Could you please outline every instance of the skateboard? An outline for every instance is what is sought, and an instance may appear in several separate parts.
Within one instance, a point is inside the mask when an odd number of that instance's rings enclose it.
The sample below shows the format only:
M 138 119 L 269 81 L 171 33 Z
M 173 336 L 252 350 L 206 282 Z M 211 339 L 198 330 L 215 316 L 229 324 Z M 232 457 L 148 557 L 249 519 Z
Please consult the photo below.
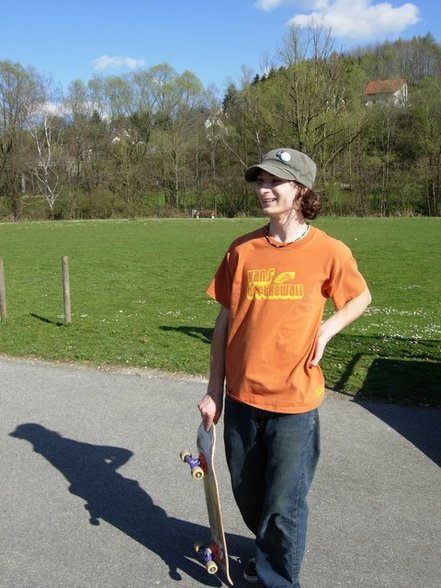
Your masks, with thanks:
M 192 478 L 196 480 L 203 480 L 204 490 L 210 530 L 210 540 L 208 545 L 202 542 L 195 543 L 195 550 L 202 558 L 209 574 L 216 574 L 220 565 L 228 582 L 233 585 L 229 572 L 228 555 L 221 508 L 219 490 L 214 464 L 214 459 L 216 443 L 216 429 L 214 423 L 207 433 L 202 422 L 197 431 L 197 444 L 198 456 L 194 458 L 189 451 L 182 451 L 180 455 L 182 461 L 189 465 Z

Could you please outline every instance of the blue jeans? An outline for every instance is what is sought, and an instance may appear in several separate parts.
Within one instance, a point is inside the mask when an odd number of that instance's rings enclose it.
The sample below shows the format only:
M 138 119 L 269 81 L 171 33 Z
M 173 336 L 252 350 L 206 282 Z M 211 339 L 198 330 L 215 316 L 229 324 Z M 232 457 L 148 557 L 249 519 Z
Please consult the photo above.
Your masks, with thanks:
M 230 472 L 234 496 L 245 523 L 256 536 L 256 567 L 258 575 L 265 588 L 300 588 L 300 570 L 305 551 L 308 509 L 306 497 L 312 482 L 319 457 L 320 431 L 318 410 L 300 414 L 279 414 L 258 409 L 227 399 L 225 400 L 224 435 L 227 461 Z

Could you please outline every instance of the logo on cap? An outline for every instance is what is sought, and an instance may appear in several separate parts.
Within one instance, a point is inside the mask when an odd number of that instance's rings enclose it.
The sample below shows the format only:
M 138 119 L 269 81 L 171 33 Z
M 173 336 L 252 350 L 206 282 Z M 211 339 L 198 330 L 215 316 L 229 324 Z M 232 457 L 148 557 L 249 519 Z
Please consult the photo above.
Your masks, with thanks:
M 287 163 L 291 160 L 291 154 L 285 151 L 281 150 L 276 152 L 276 157 L 282 161 L 282 162 Z

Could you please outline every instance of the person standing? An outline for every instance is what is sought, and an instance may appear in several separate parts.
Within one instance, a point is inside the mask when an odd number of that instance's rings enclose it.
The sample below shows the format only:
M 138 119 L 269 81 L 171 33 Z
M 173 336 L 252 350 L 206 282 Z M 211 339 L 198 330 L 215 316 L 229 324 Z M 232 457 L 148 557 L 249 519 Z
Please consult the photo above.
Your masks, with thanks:
M 246 169 L 245 180 L 255 182 L 258 201 L 270 224 L 233 240 L 206 292 L 221 305 L 215 324 L 211 347 L 209 380 L 206 393 L 197 405 L 206 430 L 219 420 L 224 409 L 224 441 L 234 497 L 245 523 L 255 536 L 256 555 L 246 566 L 244 577 L 250 582 L 261 582 L 265 588 L 287 587 L 299 588 L 301 567 L 305 551 L 308 513 L 307 497 L 319 459 L 320 443 L 319 407 L 324 399 L 324 378 L 319 364 L 329 340 L 361 315 L 371 300 L 370 292 L 348 247 L 307 222 L 318 215 L 322 203 L 313 190 L 317 166 L 305 153 L 289 148 L 279 148 L 268 152 L 261 162 Z M 334 304 L 334 313 L 323 322 L 324 305 L 329 298 Z

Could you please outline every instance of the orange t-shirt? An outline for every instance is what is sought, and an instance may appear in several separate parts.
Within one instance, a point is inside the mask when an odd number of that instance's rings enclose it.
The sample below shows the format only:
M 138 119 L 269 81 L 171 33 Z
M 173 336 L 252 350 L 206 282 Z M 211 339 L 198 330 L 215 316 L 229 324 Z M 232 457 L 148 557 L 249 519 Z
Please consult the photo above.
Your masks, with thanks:
M 326 300 L 331 297 L 336 309 L 340 309 L 351 299 L 362 293 L 366 284 L 348 247 L 313 226 L 302 240 L 283 245 L 267 237 L 267 227 L 263 227 L 239 238 L 232 243 L 207 290 L 207 294 L 229 310 L 229 326 L 226 355 L 226 394 L 233 399 L 266 410 L 281 413 L 300 413 L 312 410 L 321 404 L 324 396 L 324 379 L 320 367 L 309 368 L 308 363 L 312 358 Z

